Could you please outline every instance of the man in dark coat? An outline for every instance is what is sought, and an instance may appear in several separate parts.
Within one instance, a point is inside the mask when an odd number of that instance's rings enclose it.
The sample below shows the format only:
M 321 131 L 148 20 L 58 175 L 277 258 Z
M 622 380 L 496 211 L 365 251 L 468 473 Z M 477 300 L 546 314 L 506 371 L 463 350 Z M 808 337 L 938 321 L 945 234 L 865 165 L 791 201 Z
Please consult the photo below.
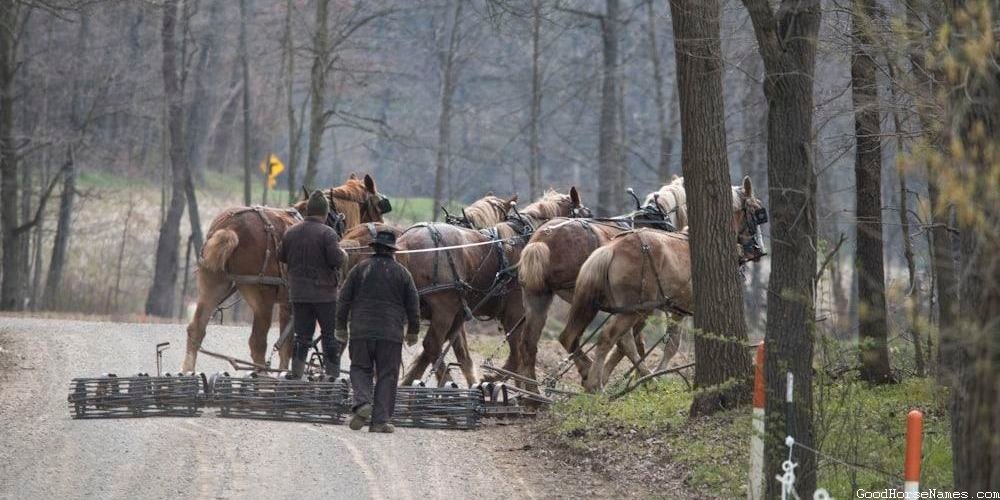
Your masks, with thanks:
M 394 429 L 390 422 L 394 407 L 400 367 L 404 325 L 407 329 L 405 339 L 407 345 L 414 345 L 418 341 L 419 325 L 419 297 L 412 277 L 408 270 L 395 260 L 395 235 L 388 231 L 379 231 L 370 245 L 375 253 L 371 258 L 355 266 L 348 275 L 339 299 L 337 319 L 337 338 L 347 340 L 349 323 L 349 349 L 351 361 L 350 376 L 354 396 L 353 417 L 350 423 L 350 429 L 359 430 L 370 420 L 369 432 L 392 433 Z M 378 377 L 373 392 L 372 383 L 375 373 Z
M 305 220 L 286 231 L 279 254 L 279 260 L 287 265 L 287 276 L 290 300 L 292 307 L 295 337 L 291 371 L 286 378 L 298 379 L 302 377 L 309 349 L 312 345 L 316 322 L 320 324 L 325 373 L 330 377 L 337 377 L 339 373 L 339 347 L 335 339 L 336 304 L 339 272 L 347 254 L 340 248 L 338 235 L 326 222 L 330 204 L 320 190 L 312 192 L 308 200 Z

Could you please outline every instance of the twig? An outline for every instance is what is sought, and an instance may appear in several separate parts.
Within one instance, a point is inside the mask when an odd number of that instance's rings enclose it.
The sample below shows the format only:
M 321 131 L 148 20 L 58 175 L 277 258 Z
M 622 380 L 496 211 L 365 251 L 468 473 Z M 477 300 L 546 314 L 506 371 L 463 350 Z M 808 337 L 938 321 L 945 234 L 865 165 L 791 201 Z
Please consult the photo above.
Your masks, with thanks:
M 841 232 L 839 240 L 832 251 L 827 254 L 822 264 L 819 269 L 814 278 L 814 283 L 819 281 L 819 280 L 832 259 L 842 246 L 842 245 L 846 240 L 846 236 Z
M 628 394 L 637 388 L 649 381 L 664 375 L 681 371 L 696 365 L 692 362 L 684 365 L 669 369 L 661 370 L 642 377 L 636 380 L 634 384 L 625 388 L 625 389 L 609 398 L 612 401 L 616 400 Z

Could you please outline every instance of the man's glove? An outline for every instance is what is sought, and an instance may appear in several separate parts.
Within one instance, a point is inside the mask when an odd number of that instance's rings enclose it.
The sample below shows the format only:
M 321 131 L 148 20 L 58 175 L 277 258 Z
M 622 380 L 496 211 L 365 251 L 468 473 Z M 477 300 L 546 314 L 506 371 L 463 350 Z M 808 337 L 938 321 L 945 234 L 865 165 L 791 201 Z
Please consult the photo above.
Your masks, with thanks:
M 417 331 L 409 330 L 405 336 L 405 342 L 407 346 L 413 346 L 418 342 L 419 338 Z
M 339 342 L 344 343 L 348 343 L 348 329 L 336 329 L 335 332 L 335 339 Z

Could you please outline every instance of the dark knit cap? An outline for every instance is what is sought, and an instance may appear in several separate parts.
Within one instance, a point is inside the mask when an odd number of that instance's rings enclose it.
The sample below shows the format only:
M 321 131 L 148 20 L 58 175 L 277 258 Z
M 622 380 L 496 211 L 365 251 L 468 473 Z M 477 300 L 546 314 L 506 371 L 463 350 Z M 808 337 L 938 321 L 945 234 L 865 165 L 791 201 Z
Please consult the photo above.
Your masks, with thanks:
M 329 203 L 327 199 L 320 190 L 316 190 L 311 193 L 308 201 L 306 211 L 306 216 L 317 216 L 326 217 L 329 211 Z

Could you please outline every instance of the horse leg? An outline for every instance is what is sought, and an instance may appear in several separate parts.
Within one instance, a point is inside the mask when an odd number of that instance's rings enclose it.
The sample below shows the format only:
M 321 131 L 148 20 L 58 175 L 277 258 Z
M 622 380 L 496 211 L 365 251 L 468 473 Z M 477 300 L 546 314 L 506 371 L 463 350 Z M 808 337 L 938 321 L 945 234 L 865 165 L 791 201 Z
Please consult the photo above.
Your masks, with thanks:
M 516 332 L 514 329 L 525 313 L 522 296 L 520 290 L 516 290 L 511 292 L 505 300 L 505 306 L 502 315 L 499 319 L 503 327 L 509 349 L 509 353 L 507 359 L 503 365 L 503 369 L 517 373 L 521 364 L 521 353 L 520 346 L 522 342 L 523 332 L 523 326 L 518 326 Z
M 187 328 L 186 353 L 181 369 L 182 372 L 194 372 L 197 356 L 206 332 L 206 328 L 216 308 L 230 290 L 230 281 L 221 273 L 199 270 L 197 276 L 199 295 L 195 313 Z
M 520 351 L 518 373 L 532 380 L 536 380 L 536 365 L 538 344 L 546 322 L 548 309 L 550 308 L 554 295 L 550 293 L 534 294 L 524 291 L 525 319 L 518 345 Z M 523 388 L 537 392 L 537 384 L 526 383 Z
M 610 379 L 610 375 L 620 362 L 623 357 L 627 357 L 642 377 L 651 373 L 641 362 L 644 351 L 644 344 L 642 338 L 642 331 L 645 325 L 645 317 L 641 317 L 632 327 L 632 335 L 621 335 L 615 346 L 611 356 L 605 366 L 604 379 L 606 380 Z M 643 349 L 638 348 L 643 345 Z
M 595 358 L 586 377 L 583 381 L 584 388 L 589 392 L 594 392 L 602 387 L 607 382 L 604 378 L 605 362 L 612 347 L 623 333 L 629 330 L 640 317 L 636 314 L 628 314 L 614 315 L 600 334 L 595 350 Z
M 464 318 L 457 315 L 454 327 L 458 329 L 453 347 L 455 354 L 467 383 L 470 388 L 480 382 L 475 365 L 472 360 L 471 353 L 468 345 L 468 341 L 466 331 L 464 327 Z M 442 371 L 447 374 L 447 369 Z
M 253 312 L 252 332 L 249 341 L 252 362 L 263 366 L 266 362 L 267 336 L 271 324 L 275 299 L 274 292 L 263 287 L 243 286 L 240 290 Z
M 410 385 L 415 380 L 422 378 L 428 365 L 436 361 L 441 352 L 450 332 L 455 319 L 460 313 L 460 307 L 449 308 L 435 302 L 431 307 L 431 317 L 430 326 L 422 342 L 423 350 L 411 365 L 403 379 L 403 385 Z
M 422 342 L 422 347 L 420 351 L 412 361 L 401 381 L 401 386 L 410 386 L 414 380 L 420 379 L 427 366 L 431 361 L 428 354 L 428 350 L 433 348 L 429 345 L 437 334 L 432 323 L 424 334 L 424 338 Z
M 582 348 L 581 341 L 583 330 L 574 335 L 565 328 L 560 335 L 558 340 L 570 356 L 582 379 L 586 379 L 588 374 L 592 368 L 593 364 L 589 356 L 581 351 Z
M 657 371 L 666 369 L 670 361 L 676 354 L 679 348 L 682 332 L 680 322 L 682 318 L 676 315 L 671 315 L 667 317 L 670 322 L 666 329 L 667 338 L 664 344 L 663 351 L 663 355 L 657 368 Z

